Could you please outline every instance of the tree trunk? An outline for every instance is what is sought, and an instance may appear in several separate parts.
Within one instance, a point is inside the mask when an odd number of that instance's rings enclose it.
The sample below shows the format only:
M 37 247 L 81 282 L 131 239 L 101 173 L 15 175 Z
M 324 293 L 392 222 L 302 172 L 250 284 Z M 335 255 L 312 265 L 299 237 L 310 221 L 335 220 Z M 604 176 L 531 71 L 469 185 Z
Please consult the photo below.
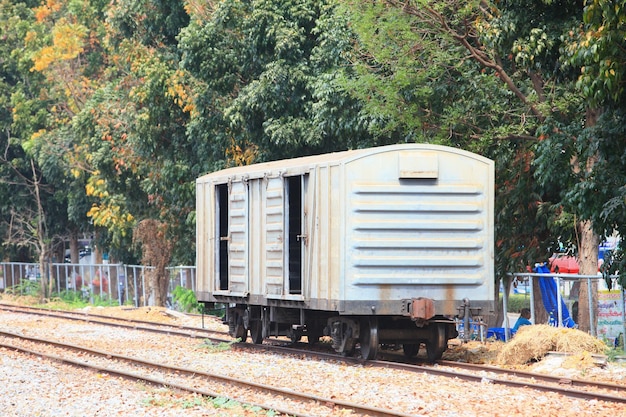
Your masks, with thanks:
M 70 233 L 69 242 L 70 256 L 70 260 L 72 264 L 78 264 L 79 262 L 79 253 L 78 238 L 78 234 L 75 230 Z
M 543 301 L 542 294 L 539 282 L 540 277 L 533 277 L 533 283 L 532 290 L 534 297 L 534 324 L 544 324 L 548 323 L 548 314 L 544 306 Z
M 45 303 L 49 297 L 49 293 L 50 289 L 49 288 L 48 275 L 45 270 L 46 266 L 46 260 L 47 256 L 45 248 L 40 251 L 38 262 L 39 260 L 39 271 L 41 292 L 40 295 L 40 302 Z
M 93 244 L 92 251 L 92 257 L 93 261 L 97 264 L 102 264 L 103 262 L 103 256 L 102 251 L 99 245 L 99 240 L 100 242 L 99 236 L 100 234 L 98 228 L 95 228 L 93 242 L 97 243 Z
M 150 271 L 150 288 L 151 298 L 150 303 L 156 306 L 166 306 L 168 293 L 169 281 L 169 276 L 166 269 L 156 268 Z
M 580 238 L 579 247 L 579 263 L 581 275 L 597 275 L 598 269 L 598 246 L 600 242 L 600 238 L 592 229 L 592 224 L 590 220 L 579 222 L 578 229 Z M 591 290 L 589 287 L 587 280 L 585 278 L 580 282 L 578 324 L 580 330 L 594 334 L 597 323 L 597 280 L 592 280 Z M 589 307 L 589 290 L 592 294 L 592 305 Z M 590 309 L 593 314 L 593 321 L 590 323 Z
M 577 229 L 579 240 L 578 244 L 579 266 L 580 275 L 597 275 L 598 269 L 598 246 L 600 242 L 600 238 L 593 230 L 593 225 L 591 220 L 587 220 L 578 222 Z M 580 330 L 594 334 L 596 329 L 597 305 L 597 281 L 593 279 L 590 289 L 586 278 L 580 284 L 578 317 L 579 321 L 578 325 Z M 588 128 L 596 125 L 601 113 L 600 109 L 587 108 L 585 124 Z M 597 156 L 592 156 L 587 159 L 585 168 L 587 172 L 591 172 L 597 160 Z M 592 306 L 589 305 L 589 291 L 592 295 Z M 574 162 L 574 172 L 578 171 L 578 165 Z M 590 322 L 590 311 L 594 319 Z
M 169 283 L 169 275 L 166 268 L 171 258 L 172 244 L 166 237 L 166 231 L 167 225 L 154 219 L 144 219 L 135 227 L 133 235 L 133 242 L 142 244 L 142 264 L 155 267 L 151 272 L 150 287 L 151 302 L 158 306 L 165 306 L 167 299 Z

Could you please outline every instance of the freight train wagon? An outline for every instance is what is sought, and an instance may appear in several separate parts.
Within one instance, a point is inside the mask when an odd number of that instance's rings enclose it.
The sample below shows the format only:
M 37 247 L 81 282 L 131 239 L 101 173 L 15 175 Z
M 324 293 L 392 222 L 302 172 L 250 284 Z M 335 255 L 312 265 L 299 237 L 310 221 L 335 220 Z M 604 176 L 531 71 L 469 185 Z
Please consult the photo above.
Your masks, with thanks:
M 457 315 L 460 306 L 482 309 L 483 316 L 493 311 L 494 275 L 494 164 L 492 160 L 459 149 L 427 144 L 404 144 L 349 151 L 229 168 L 197 178 L 197 299 L 210 307 L 220 302 L 227 306 L 226 316 L 231 336 L 260 343 L 267 337 L 286 336 L 297 342 L 303 335 L 313 344 L 323 335 L 331 336 L 334 350 L 350 355 L 358 348 L 365 359 L 375 358 L 381 344 L 402 346 L 406 355 L 415 356 L 423 343 L 430 360 L 438 359 L 447 348 L 448 340 L 458 335 L 452 316 Z

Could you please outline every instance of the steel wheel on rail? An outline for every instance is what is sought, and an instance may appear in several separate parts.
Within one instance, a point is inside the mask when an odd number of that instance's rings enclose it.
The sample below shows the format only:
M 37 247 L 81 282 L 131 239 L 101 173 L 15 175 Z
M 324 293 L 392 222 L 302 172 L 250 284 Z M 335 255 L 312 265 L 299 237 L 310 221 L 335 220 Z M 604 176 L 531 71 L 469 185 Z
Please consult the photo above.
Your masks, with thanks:
M 359 342 L 360 340 L 361 354 L 363 359 L 370 360 L 375 359 L 377 355 L 379 346 L 378 327 L 378 321 L 376 317 L 369 317 L 361 320 L 360 337 Z
M 433 325 L 432 336 L 426 341 L 426 345 L 427 357 L 428 361 L 432 363 L 440 359 L 447 347 L 446 326 L 447 325 L 440 323 Z

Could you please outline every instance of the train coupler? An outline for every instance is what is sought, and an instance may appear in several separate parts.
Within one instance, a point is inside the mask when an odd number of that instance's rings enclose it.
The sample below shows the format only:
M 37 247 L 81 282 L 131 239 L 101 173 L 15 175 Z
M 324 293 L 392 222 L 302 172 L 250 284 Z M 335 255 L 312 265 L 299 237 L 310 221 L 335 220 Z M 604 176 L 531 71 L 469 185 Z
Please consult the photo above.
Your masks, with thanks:
M 435 307 L 434 300 L 427 298 L 423 298 L 414 298 L 407 302 L 407 309 L 409 317 L 414 321 L 425 321 L 430 319 L 435 316 Z

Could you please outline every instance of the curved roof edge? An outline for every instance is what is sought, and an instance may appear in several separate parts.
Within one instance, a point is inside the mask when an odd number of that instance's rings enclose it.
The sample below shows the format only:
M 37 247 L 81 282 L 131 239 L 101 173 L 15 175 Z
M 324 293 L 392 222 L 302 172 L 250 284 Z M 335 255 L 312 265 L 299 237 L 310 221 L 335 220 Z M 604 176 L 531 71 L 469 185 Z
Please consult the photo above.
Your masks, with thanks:
M 337 164 L 346 163 L 363 157 L 381 153 L 405 150 L 430 150 L 442 152 L 454 153 L 489 164 L 493 164 L 493 161 L 480 155 L 462 149 L 441 145 L 425 143 L 410 143 L 406 144 L 398 144 L 358 149 L 315 155 L 292 158 L 259 163 L 249 165 L 227 168 L 209 173 L 197 178 L 197 182 L 201 182 L 212 179 L 224 177 L 228 178 L 239 177 L 246 177 L 251 178 L 262 177 L 268 172 L 274 171 L 278 172 L 299 167 L 306 169 L 318 165 Z

